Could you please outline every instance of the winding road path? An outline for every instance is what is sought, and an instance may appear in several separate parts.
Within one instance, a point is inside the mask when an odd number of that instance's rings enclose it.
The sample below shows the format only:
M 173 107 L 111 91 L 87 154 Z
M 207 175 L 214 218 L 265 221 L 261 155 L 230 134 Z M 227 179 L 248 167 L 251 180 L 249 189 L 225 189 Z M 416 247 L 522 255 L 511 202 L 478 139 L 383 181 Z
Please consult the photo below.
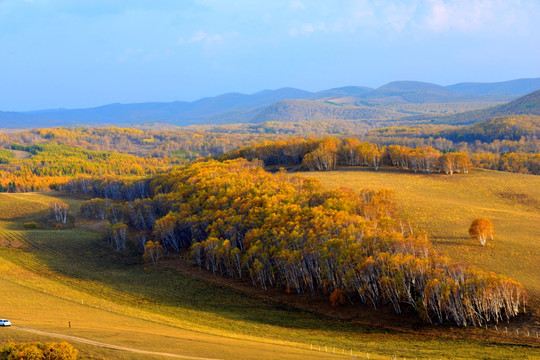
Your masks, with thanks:
M 14 329 L 31 333 L 65 339 L 70 341 L 82 343 L 105 348 L 135 353 L 169 357 L 181 359 L 198 360 L 220 360 L 215 358 L 210 358 L 182 355 L 170 353 L 158 352 L 143 350 L 127 347 L 111 344 L 100 342 L 78 337 L 66 335 L 58 333 L 47 332 L 30 328 L 21 327 L 17 326 L 10 326 Z

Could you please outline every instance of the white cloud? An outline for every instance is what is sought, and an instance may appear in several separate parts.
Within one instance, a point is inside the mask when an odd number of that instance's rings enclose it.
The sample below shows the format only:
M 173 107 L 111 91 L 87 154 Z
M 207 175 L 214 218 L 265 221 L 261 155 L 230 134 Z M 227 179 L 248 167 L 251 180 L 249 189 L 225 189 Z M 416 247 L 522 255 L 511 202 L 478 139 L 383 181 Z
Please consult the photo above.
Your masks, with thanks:
M 208 39 L 209 35 L 205 32 L 201 30 L 199 30 L 191 36 L 191 38 L 186 42 L 191 43 L 193 43 L 198 42 L 203 40 Z
M 312 21 L 306 21 L 303 25 L 292 27 L 289 31 L 290 36 L 297 36 L 301 35 L 308 36 L 317 31 L 321 31 L 327 33 L 353 33 L 361 30 L 383 32 L 400 32 L 413 22 L 417 5 L 419 0 L 402 1 L 396 0 L 378 0 L 374 1 L 362 0 L 352 0 L 345 2 L 329 3 L 328 6 L 320 6 L 317 12 L 311 12 Z
M 309 23 L 303 24 L 297 27 L 292 28 L 289 30 L 289 34 L 294 37 L 302 35 L 303 36 L 309 36 L 315 32 L 320 31 L 327 32 L 327 28 L 325 23 L 323 22 L 322 22 L 318 24 L 311 24 Z
M 125 48 L 123 54 L 117 57 L 117 61 L 120 62 L 125 62 L 133 59 L 138 58 L 143 54 L 144 54 L 144 50 L 140 48 L 135 49 L 133 48 Z
M 422 22 L 421 26 L 431 31 L 440 32 L 455 30 L 461 31 L 498 29 L 503 30 L 517 24 L 517 22 L 526 20 L 528 14 L 521 12 L 518 20 L 515 12 L 521 10 L 521 0 L 454 0 L 450 1 L 438 0 L 427 0 L 427 8 L 428 12 Z
M 290 2 L 289 5 L 290 8 L 296 10 L 305 10 L 306 8 L 302 1 L 298 0 L 294 0 Z
M 381 16 L 386 26 L 390 26 L 394 31 L 399 32 L 403 31 L 406 27 L 412 23 L 417 9 L 418 3 L 415 1 L 409 1 L 411 2 L 399 3 L 391 3 L 389 4 L 381 10 Z
M 228 38 L 232 38 L 238 36 L 238 32 L 234 31 L 227 32 L 222 34 L 214 33 L 216 34 L 209 34 L 202 30 L 199 30 L 194 33 L 185 41 L 182 37 L 178 41 L 178 45 L 198 43 L 200 42 L 209 43 L 216 43 L 221 42 Z
M 289 21 L 288 34 L 293 37 L 310 36 L 317 32 L 326 33 L 363 33 L 367 36 L 382 36 L 391 38 L 411 35 L 428 32 L 433 34 L 454 32 L 466 32 L 472 35 L 489 32 L 506 33 L 523 33 L 530 32 L 530 26 L 535 23 L 540 16 L 540 0 L 345 0 L 337 2 L 328 0 L 322 0 L 315 2 L 310 2 L 308 9 L 298 0 L 291 0 L 288 4 L 289 8 L 304 8 L 301 14 L 296 13 Z

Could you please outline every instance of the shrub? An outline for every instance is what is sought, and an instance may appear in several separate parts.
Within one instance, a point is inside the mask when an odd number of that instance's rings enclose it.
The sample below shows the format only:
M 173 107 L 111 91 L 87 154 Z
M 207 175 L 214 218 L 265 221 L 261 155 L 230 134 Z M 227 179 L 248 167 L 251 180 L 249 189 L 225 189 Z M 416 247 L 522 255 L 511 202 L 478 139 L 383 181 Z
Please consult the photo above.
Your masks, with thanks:
M 0 360 L 76 360 L 77 358 L 78 350 L 74 349 L 72 345 L 66 342 L 54 343 L 42 343 L 38 342 L 30 343 L 14 343 L 12 342 L 0 348 Z
M 36 229 L 40 226 L 35 222 L 27 222 L 23 224 L 24 228 L 29 229 Z
M 341 306 L 339 305 L 344 305 L 346 302 L 346 295 L 345 291 L 337 289 L 336 289 L 331 293 L 330 298 L 331 306 L 334 307 Z

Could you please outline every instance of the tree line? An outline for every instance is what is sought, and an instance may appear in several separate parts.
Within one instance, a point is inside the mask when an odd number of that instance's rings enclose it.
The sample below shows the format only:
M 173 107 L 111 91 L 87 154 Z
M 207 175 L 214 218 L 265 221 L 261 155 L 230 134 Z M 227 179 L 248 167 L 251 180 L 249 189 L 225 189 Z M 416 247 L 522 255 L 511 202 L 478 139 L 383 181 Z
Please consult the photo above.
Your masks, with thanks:
M 29 155 L 25 158 L 8 157 L 6 162 L 0 163 L 0 192 L 6 192 L 49 191 L 69 182 L 76 177 L 96 178 L 109 177 L 129 177 L 138 178 L 171 169 L 172 165 L 168 158 L 150 158 L 112 152 L 95 151 L 63 145 L 44 143 L 31 145 L 11 144 L 11 150 L 20 151 Z
M 506 277 L 482 271 L 439 255 L 432 247 L 425 233 L 415 233 L 396 213 L 394 196 L 391 191 L 365 189 L 357 193 L 345 188 L 326 191 L 318 180 L 290 175 L 283 171 L 273 174 L 264 171 L 260 162 L 237 159 L 221 162 L 213 160 L 195 163 L 145 180 L 149 191 L 148 197 L 129 201 L 94 199 L 83 203 L 82 210 L 85 215 L 109 219 L 113 244 L 121 243 L 122 233 L 119 229 L 115 241 L 114 228 L 123 229 L 127 226 L 146 234 L 150 240 L 144 243 L 145 258 L 154 261 L 164 254 L 186 252 L 199 266 L 218 275 L 236 278 L 249 278 L 254 286 L 263 288 L 274 287 L 290 292 L 335 295 L 342 294 L 348 301 L 369 304 L 375 308 L 389 303 L 398 314 L 406 307 L 413 307 L 423 319 L 432 322 L 453 322 L 459 325 L 476 325 L 509 319 L 524 309 L 526 293 L 520 284 Z
M 396 126 L 373 130 L 364 137 L 367 141 L 384 145 L 393 145 L 398 144 L 413 147 L 423 147 L 430 146 L 442 152 L 461 152 L 469 154 L 474 166 L 487 169 L 540 175 L 540 116 L 530 115 L 516 115 L 510 116 L 498 117 L 469 126 L 428 125 Z
M 311 171 L 319 171 L 332 170 L 339 166 L 368 166 L 377 170 L 382 166 L 389 166 L 416 172 L 429 173 L 438 173 L 443 172 L 447 174 L 460 173 L 467 173 L 472 165 L 470 158 L 466 153 L 458 152 L 450 152 L 444 153 L 429 146 L 413 148 L 401 145 L 394 145 L 382 146 L 373 143 L 363 142 L 356 138 L 336 138 L 308 139 L 294 138 L 287 140 L 259 144 L 247 147 L 222 155 L 219 159 L 228 159 L 241 158 L 262 160 L 266 166 L 285 165 L 295 165 L 302 166 Z

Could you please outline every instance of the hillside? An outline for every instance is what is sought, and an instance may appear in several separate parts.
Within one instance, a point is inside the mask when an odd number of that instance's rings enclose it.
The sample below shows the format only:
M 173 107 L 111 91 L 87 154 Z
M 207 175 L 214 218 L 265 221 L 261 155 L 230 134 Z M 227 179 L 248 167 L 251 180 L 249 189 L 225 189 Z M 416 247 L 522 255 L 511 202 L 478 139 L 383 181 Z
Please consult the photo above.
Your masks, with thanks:
M 540 90 L 536 90 L 538 91 L 533 92 L 508 103 L 508 104 L 501 105 L 495 108 L 494 114 L 495 116 L 514 115 L 524 114 L 533 115 L 540 115 Z
M 433 113 L 429 111 L 398 111 L 400 105 L 476 103 L 489 103 L 513 100 L 518 95 L 522 95 L 524 90 L 538 89 L 538 79 L 526 79 L 502 84 L 458 84 L 446 87 L 434 84 L 411 81 L 402 81 L 392 82 L 375 89 L 359 86 L 349 86 L 313 92 L 292 88 L 283 88 L 275 90 L 265 90 L 252 94 L 228 93 L 191 102 L 182 101 L 137 103 L 131 104 L 110 104 L 93 108 L 81 109 L 54 109 L 25 112 L 0 112 L 0 123 L 2 128 L 20 128 L 89 125 L 119 125 L 123 126 L 150 123 L 167 123 L 181 126 L 192 125 L 260 122 L 266 115 L 273 120 L 281 120 L 273 115 L 276 111 L 274 104 L 284 100 L 315 100 L 318 104 L 308 105 L 310 109 L 303 114 L 293 115 L 283 114 L 290 119 L 306 118 L 310 121 L 318 121 L 329 117 L 333 119 L 373 119 L 380 115 L 384 120 L 389 116 L 397 118 L 412 114 Z M 330 110 L 324 105 L 320 104 L 329 101 L 335 104 L 359 106 L 354 115 L 349 109 L 345 111 Z M 389 114 L 387 110 L 398 110 L 395 114 Z M 475 86 L 486 90 L 474 90 Z M 370 112 L 366 107 L 375 109 Z M 393 105 L 394 109 L 386 108 Z
M 146 350 L 223 359 L 339 359 L 344 351 L 358 357 L 369 355 L 371 359 L 387 359 L 394 355 L 409 358 L 434 358 L 491 359 L 524 358 L 538 356 L 539 350 L 530 338 L 511 336 L 501 339 L 490 323 L 490 330 L 446 327 L 426 328 L 417 326 L 392 329 L 380 329 L 380 319 L 385 317 L 386 309 L 379 309 L 377 327 L 367 327 L 357 320 L 371 322 L 366 313 L 354 313 L 351 305 L 335 309 L 310 296 L 282 294 L 280 300 L 271 300 L 277 293 L 255 289 L 251 292 L 244 291 L 250 284 L 232 280 L 217 282 L 213 276 L 202 277 L 197 268 L 189 265 L 172 267 L 144 265 L 131 251 L 116 253 L 106 246 L 99 231 L 100 222 L 81 219 L 77 210 L 82 200 L 53 194 L 0 194 L 0 209 L 17 209 L 11 212 L 1 212 L 0 223 L 0 266 L 1 282 L 5 297 L 3 315 L 19 326 L 88 338 L 94 340 Z M 29 221 L 46 222 L 48 203 L 57 199 L 64 201 L 75 211 L 77 227 L 60 229 L 46 227 L 35 230 L 24 229 L 23 223 Z M 158 359 L 153 357 L 120 352 L 74 343 L 82 352 L 82 359 Z M 0 340 L 30 341 L 38 337 L 13 328 L 3 329 Z M 288 305 L 290 298 L 301 299 L 311 311 Z M 514 325 L 523 331 L 523 323 L 504 324 L 514 333 Z M 409 315 L 400 316 L 400 324 L 409 321 Z M 176 259 L 171 264 L 183 264 Z M 313 311 L 328 312 L 329 316 Z
M 495 117 L 515 115 L 540 115 L 540 90 L 538 90 L 505 104 L 486 109 L 475 110 L 453 115 L 441 117 L 415 117 L 408 118 L 410 121 L 429 120 L 433 123 L 438 124 L 465 125 L 486 121 Z
M 461 128 L 443 131 L 439 135 L 445 138 L 457 142 L 465 141 L 466 142 L 471 142 L 478 140 L 485 142 L 491 142 L 495 140 L 504 140 L 519 141 L 522 137 L 527 139 L 540 138 L 540 116 L 534 115 L 514 115 L 499 117 Z
M 446 88 L 463 94 L 480 95 L 524 95 L 534 91 L 540 89 L 540 78 L 528 78 L 526 79 L 519 79 L 501 82 L 489 83 L 478 83 L 470 82 L 462 83 L 446 86 Z
M 69 110 L 65 109 L 58 109 L 28 112 L 0 112 L 0 122 L 4 128 L 18 128 L 62 126 L 69 126 L 86 124 L 95 125 L 101 124 L 130 125 L 153 121 L 173 123 L 177 125 L 188 125 L 202 120 L 215 114 L 226 113 L 242 110 L 251 109 L 285 99 L 306 98 L 312 96 L 311 92 L 290 88 L 283 88 L 276 90 L 268 90 L 249 95 L 237 93 L 231 93 L 205 98 L 192 102 L 179 101 L 166 103 L 162 102 L 127 104 L 111 104 L 94 108 Z
M 540 181 L 537 176 L 514 174 L 503 172 L 481 170 L 475 171 L 466 176 L 422 175 L 389 170 L 376 172 L 360 168 L 343 168 L 338 171 L 300 173 L 321 180 L 327 188 L 336 188 L 342 186 L 350 187 L 358 191 L 366 187 L 391 189 L 395 191 L 401 214 L 406 217 L 419 229 L 427 230 L 432 237 L 435 247 L 453 257 L 465 260 L 484 269 L 501 272 L 520 281 L 534 297 L 535 313 L 540 317 L 540 276 L 536 270 L 540 261 L 540 243 L 536 240 L 540 231 Z M 484 248 L 468 236 L 467 230 L 474 217 L 485 216 L 493 221 L 496 231 L 495 239 Z
M 421 103 L 460 102 L 471 98 L 458 93 L 439 85 L 413 81 L 398 81 L 396 82 L 392 82 L 377 89 L 364 94 L 362 97 L 366 99 L 372 99 L 376 100 L 387 99 L 393 99 L 398 102 Z
M 339 105 L 327 102 L 304 100 L 284 100 L 266 107 L 248 122 L 259 123 L 271 121 L 290 122 L 315 121 L 340 120 L 366 120 L 364 119 L 378 120 L 402 117 L 404 115 L 395 112 L 374 107 L 345 105 Z
M 344 87 L 336 88 L 325 90 L 320 91 L 315 93 L 311 96 L 311 99 L 322 99 L 326 98 L 347 97 L 360 97 L 373 90 L 373 89 L 368 87 L 350 86 L 346 86 Z

